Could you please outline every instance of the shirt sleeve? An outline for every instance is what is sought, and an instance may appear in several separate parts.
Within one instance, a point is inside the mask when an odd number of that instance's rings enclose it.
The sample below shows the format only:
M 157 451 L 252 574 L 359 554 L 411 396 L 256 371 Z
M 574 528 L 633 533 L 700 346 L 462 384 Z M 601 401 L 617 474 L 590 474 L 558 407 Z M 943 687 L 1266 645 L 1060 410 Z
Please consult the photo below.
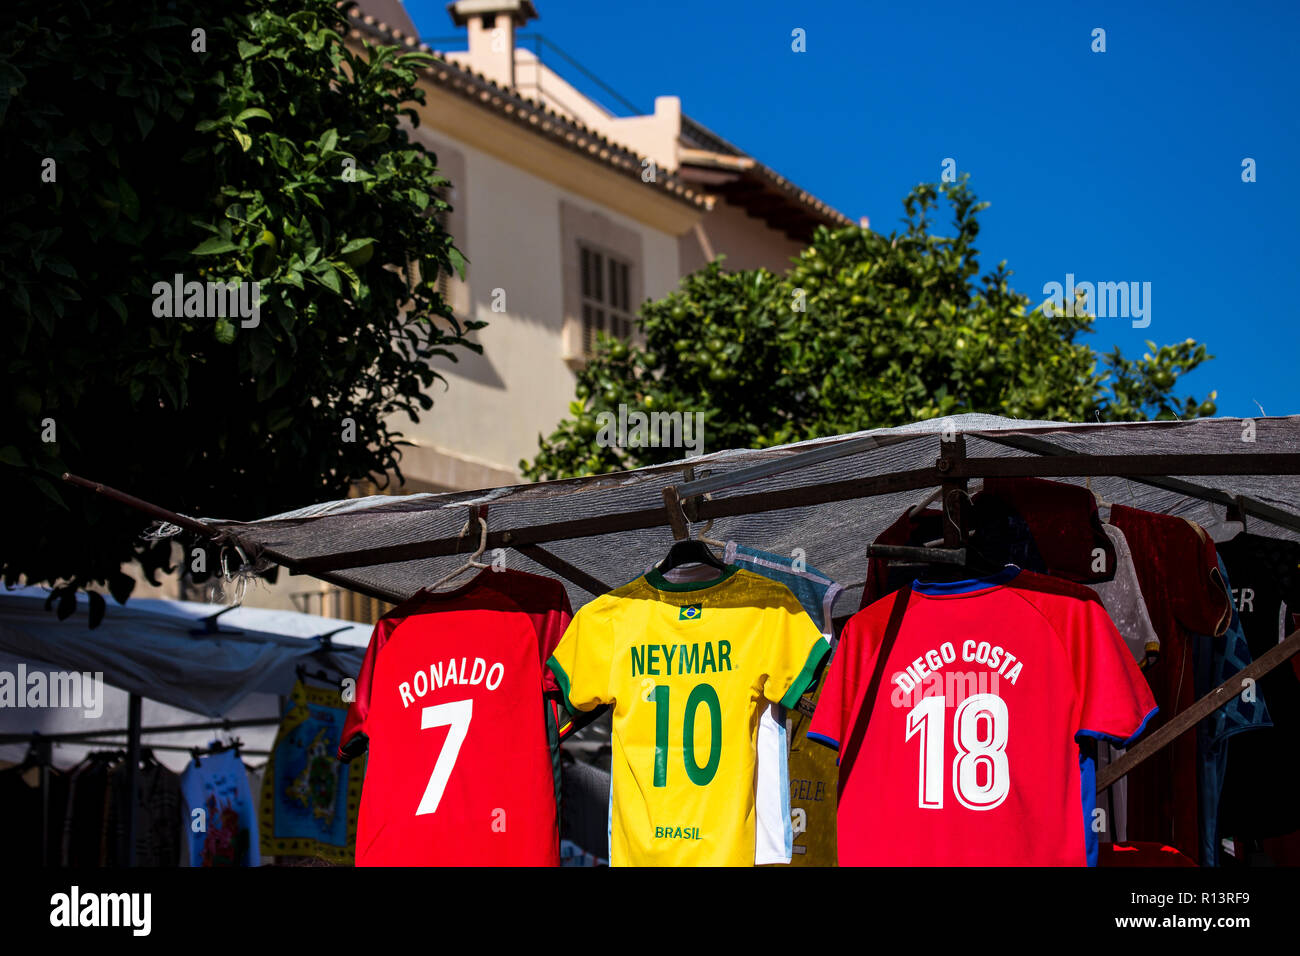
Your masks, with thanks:
M 539 639 L 539 646 L 543 663 L 543 692 L 562 692 L 554 673 L 550 666 L 546 664 L 554 653 L 571 623 L 573 615 L 567 592 L 562 585 L 557 585 L 558 594 L 557 607 L 547 612 L 540 626 Z
M 1079 600 L 1080 606 L 1067 635 L 1079 703 L 1076 736 L 1091 737 L 1125 747 L 1140 735 L 1157 709 L 1151 690 L 1119 633 L 1099 600 Z
M 610 678 L 613 652 L 613 631 L 600 611 L 600 601 L 595 601 L 583 607 L 572 619 L 546 664 L 569 710 L 574 713 L 589 711 L 600 705 L 612 702 L 613 697 Z
M 856 615 L 846 623 L 821 684 L 817 705 L 806 732 L 806 738 L 838 751 L 844 741 L 846 728 L 851 724 L 849 710 L 857 683 L 856 659 L 860 652 L 856 621 L 860 615 Z
M 378 622 L 372 632 L 354 688 L 354 697 L 348 708 L 338 751 L 339 758 L 345 762 L 350 761 L 366 751 L 369 737 L 367 723 L 373 680 L 373 671 L 378 654 L 398 624 L 399 619 L 385 617 Z
M 773 624 L 762 636 L 766 653 L 763 694 L 769 700 L 791 709 L 811 683 L 823 659 L 830 649 L 829 643 L 794 595 L 789 592 L 787 601 L 768 609 L 768 613 L 774 616 Z

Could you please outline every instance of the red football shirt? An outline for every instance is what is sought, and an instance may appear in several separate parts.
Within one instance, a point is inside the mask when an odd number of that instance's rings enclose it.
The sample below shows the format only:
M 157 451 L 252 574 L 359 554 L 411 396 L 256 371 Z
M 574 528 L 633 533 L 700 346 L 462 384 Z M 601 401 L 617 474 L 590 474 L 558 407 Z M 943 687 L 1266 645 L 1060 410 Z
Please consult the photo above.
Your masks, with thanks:
M 1097 840 L 1091 824 L 1096 801 L 1094 764 L 1080 750 L 1089 738 L 1127 742 L 1139 733 L 1155 708 L 1145 681 L 1095 593 L 1083 586 L 1010 567 L 984 580 L 914 586 L 864 734 L 854 731 L 896 595 L 890 594 L 854 615 L 846 625 L 806 736 L 841 750 L 838 814 L 838 859 L 845 865 L 1095 865 Z
M 388 613 L 376 624 L 357 680 L 356 697 L 346 717 L 339 757 L 349 759 L 370 748 L 357 828 L 356 865 L 559 865 L 555 708 L 543 700 L 543 690 L 554 687 L 545 664 L 573 616 L 565 590 L 558 582 L 525 572 L 484 570 L 464 586 L 444 593 L 422 591 Z
M 1202 528 L 1180 517 L 1152 513 L 1115 504 L 1110 509 L 1110 522 L 1120 529 L 1128 541 L 1145 603 L 1161 644 L 1159 660 L 1143 671 L 1162 712 L 1151 725 L 1155 730 L 1195 701 L 1193 634 L 1221 636 L 1231 622 L 1231 600 L 1220 575 L 1216 547 Z M 1171 844 L 1199 863 L 1200 837 L 1197 781 L 1198 777 L 1197 734 L 1185 733 L 1135 768 L 1129 776 L 1127 833 L 1130 839 Z

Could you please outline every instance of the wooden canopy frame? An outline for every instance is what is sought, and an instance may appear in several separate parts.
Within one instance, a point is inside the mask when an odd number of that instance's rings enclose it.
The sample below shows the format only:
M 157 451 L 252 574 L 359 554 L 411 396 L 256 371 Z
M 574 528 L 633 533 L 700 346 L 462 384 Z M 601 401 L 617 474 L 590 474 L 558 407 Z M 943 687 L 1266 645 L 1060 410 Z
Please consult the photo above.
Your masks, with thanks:
M 664 507 L 639 509 L 487 533 L 487 549 L 512 548 L 595 596 L 612 588 L 543 547 L 546 543 L 669 525 L 676 540 L 688 537 L 690 522 L 768 512 L 935 487 L 942 489 L 946 547 L 962 547 L 966 527 L 965 496 L 947 494 L 952 490 L 965 491 L 969 479 L 997 477 L 1120 477 L 1224 506 L 1300 533 L 1300 516 L 1248 497 L 1234 496 L 1184 479 L 1197 476 L 1260 475 L 1300 475 L 1300 453 L 1098 455 L 1074 452 L 1038 438 L 978 431 L 975 437 L 1031 454 L 1027 457 L 967 457 L 963 433 L 940 436 L 940 455 L 931 467 L 713 499 L 708 496 L 717 491 L 874 449 L 932 436 L 866 436 L 826 445 L 720 475 L 695 480 L 692 467 L 685 465 L 683 482 L 663 488 Z M 442 537 L 404 544 L 352 550 L 300 559 L 264 548 L 257 552 L 289 569 L 383 601 L 399 603 L 409 596 L 346 579 L 339 571 L 451 555 L 474 550 L 477 542 L 463 537 Z M 1098 794 L 1258 680 L 1300 652 L 1300 631 L 1296 631 L 1227 681 L 1179 713 L 1098 774 Z M 95 482 L 66 473 L 64 479 L 199 535 L 231 539 L 238 536 Z M 470 505 L 472 515 L 484 512 L 485 505 Z

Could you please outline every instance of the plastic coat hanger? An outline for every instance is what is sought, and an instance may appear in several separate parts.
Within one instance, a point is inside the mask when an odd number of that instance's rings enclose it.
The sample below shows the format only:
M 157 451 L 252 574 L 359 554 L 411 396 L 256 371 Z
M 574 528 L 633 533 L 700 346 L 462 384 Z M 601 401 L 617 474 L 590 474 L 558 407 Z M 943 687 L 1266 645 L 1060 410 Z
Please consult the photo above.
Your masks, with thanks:
M 477 550 L 473 553 L 465 564 L 429 585 L 429 590 L 433 591 L 472 568 L 485 569 L 491 566 L 478 560 L 486 550 L 486 546 L 488 530 L 486 521 L 481 515 L 476 518 L 480 524 L 480 542 Z M 467 522 L 457 537 L 463 537 L 470 527 L 471 523 Z
M 707 537 L 716 519 L 710 518 L 697 536 L 697 539 L 707 545 L 725 550 L 727 546 L 725 542 L 720 541 Z M 705 500 L 712 500 L 712 494 L 707 492 L 704 496 Z
M 727 565 L 717 558 L 704 542 L 698 539 L 687 538 L 676 542 L 667 555 L 657 566 L 657 570 L 662 574 L 686 564 L 699 564 L 711 566 L 721 571 L 727 570 Z

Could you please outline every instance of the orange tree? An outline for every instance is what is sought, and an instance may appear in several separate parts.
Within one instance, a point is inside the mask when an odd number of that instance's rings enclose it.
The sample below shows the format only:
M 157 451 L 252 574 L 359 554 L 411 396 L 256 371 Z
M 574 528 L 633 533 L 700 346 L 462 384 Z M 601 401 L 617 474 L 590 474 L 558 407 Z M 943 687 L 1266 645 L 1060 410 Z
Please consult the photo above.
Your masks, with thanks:
M 1080 310 L 1042 309 L 1011 288 L 1005 261 L 982 276 L 976 247 L 980 205 L 965 182 L 917 186 L 904 201 L 905 228 L 887 236 L 860 228 L 822 229 L 782 277 L 765 270 L 727 272 L 716 262 L 683 279 L 677 291 L 640 307 L 635 344 L 602 338 L 592 359 L 580 373 L 569 416 L 548 436 L 539 436 L 539 454 L 520 468 L 533 479 L 591 474 L 681 459 L 682 449 L 661 446 L 623 447 L 600 439 L 600 416 L 626 406 L 630 411 L 703 413 L 707 448 L 758 447 L 969 412 L 1066 421 L 1190 417 L 1214 414 L 1213 393 L 1205 400 L 1174 395 L 1179 377 L 1208 359 L 1205 346 L 1190 340 L 1151 349 L 1141 360 L 1126 359 L 1118 348 L 1100 357 L 1081 337 L 1093 329 L 1093 318 Z M 951 235 L 931 231 L 932 213 L 942 201 L 952 210 Z
M 0 29 L 0 148 L 10 185 L 0 194 L 0 298 L 5 310 L 0 492 L 10 505 L 0 555 L 5 580 L 61 584 L 60 613 L 71 611 L 75 588 L 101 581 L 122 601 L 133 584 L 120 565 L 137 557 L 149 576 L 167 565 L 170 545 L 139 540 L 145 520 L 122 506 L 61 484 L 62 471 L 80 473 L 189 514 L 253 517 L 343 495 L 354 481 L 397 471 L 400 440 L 390 416 L 430 410 L 431 357 L 476 349 L 437 292 L 437 277 L 464 264 L 440 221 L 436 159 L 398 126 L 421 96 L 415 77 L 429 58 L 388 48 L 347 49 L 335 0 L 232 0 L 214 7 L 199 0 L 10 0 Z M 258 316 L 223 313 L 201 295 L 178 304 L 166 290 L 179 274 L 184 282 L 260 282 Z M 104 604 L 92 597 L 92 618 Z

